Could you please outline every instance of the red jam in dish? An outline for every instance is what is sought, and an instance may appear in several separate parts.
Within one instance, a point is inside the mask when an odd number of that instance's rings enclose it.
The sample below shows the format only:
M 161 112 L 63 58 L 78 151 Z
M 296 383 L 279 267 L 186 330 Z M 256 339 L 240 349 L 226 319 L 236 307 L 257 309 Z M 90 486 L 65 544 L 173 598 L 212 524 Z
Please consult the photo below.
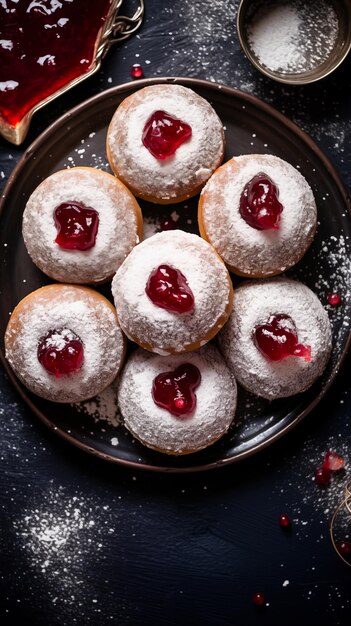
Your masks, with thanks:
M 189 286 L 185 276 L 177 269 L 167 265 L 161 265 L 151 272 L 145 290 L 148 296 L 154 304 L 171 312 L 181 314 L 191 312 L 194 308 L 195 302 L 193 293 Z
M 67 328 L 53 329 L 40 339 L 37 352 L 38 359 L 42 366 L 51 374 L 58 378 L 64 375 L 72 374 L 78 371 L 82 366 L 84 357 L 84 349 L 82 341 L 74 332 Z
M 11 126 L 16 126 L 33 107 L 78 77 L 84 75 L 92 69 L 99 35 L 109 13 L 112 0 L 33 0 L 1 0 L 0 5 L 0 117 Z
M 156 404 L 161 407 L 168 410 L 171 414 L 180 417 L 193 413 L 196 407 L 196 399 L 195 390 L 199 385 L 201 381 L 201 374 L 198 368 L 192 364 L 188 363 L 184 363 L 172 371 L 159 374 L 153 381 L 152 392 L 153 399 Z
M 163 160 L 172 156 L 180 145 L 191 137 L 192 131 L 191 127 L 186 123 L 172 116 L 165 111 L 157 110 L 150 117 L 147 121 L 144 127 L 142 137 L 142 141 L 144 145 L 155 158 L 159 160 Z
M 279 229 L 280 216 L 283 209 L 282 205 L 278 200 L 279 193 L 278 189 L 269 176 L 262 172 L 260 172 L 249 181 L 245 186 L 240 198 L 239 213 L 248 225 L 258 230 Z
M 271 361 L 279 361 L 289 356 L 294 356 L 301 357 L 307 362 L 311 362 L 311 347 L 299 344 L 296 327 L 292 318 L 285 314 L 276 314 L 270 316 L 267 320 L 257 325 L 254 330 L 253 335 L 255 344 L 262 354 Z
M 58 233 L 55 241 L 60 247 L 65 249 L 86 250 L 92 248 L 95 244 L 99 223 L 99 216 L 97 211 L 78 202 L 73 201 L 62 203 L 54 209 L 54 221 Z

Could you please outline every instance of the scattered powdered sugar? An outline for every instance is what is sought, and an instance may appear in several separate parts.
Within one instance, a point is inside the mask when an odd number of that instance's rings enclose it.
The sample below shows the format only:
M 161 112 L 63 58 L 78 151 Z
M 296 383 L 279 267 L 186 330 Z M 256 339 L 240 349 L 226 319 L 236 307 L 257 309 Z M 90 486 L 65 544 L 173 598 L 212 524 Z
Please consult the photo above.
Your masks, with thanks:
M 151 215 L 143 215 L 143 239 L 146 239 L 159 232 L 161 232 L 162 228 L 162 222 L 165 220 L 172 220 L 176 226 L 180 216 L 178 212 L 174 210 L 170 215 L 170 216 L 162 218 L 158 211 L 156 214 Z M 181 208 L 185 211 L 185 206 Z
M 320 273 L 315 287 L 322 293 L 326 294 L 332 292 L 337 292 L 345 302 L 350 301 L 351 295 L 351 284 L 350 280 L 351 272 L 351 260 L 349 250 L 349 245 L 342 234 L 338 237 L 331 235 L 328 241 L 322 242 L 320 255 L 322 260 L 324 254 L 327 256 L 329 272 L 327 277 Z M 350 315 L 340 309 L 333 307 L 334 315 L 342 314 L 344 326 L 349 326 L 350 322 Z
M 222 79 L 229 83 L 234 74 L 242 72 L 237 63 L 233 63 L 236 39 L 235 24 L 236 11 L 240 0 L 216 0 L 215 4 L 210 0 L 180 1 L 174 6 L 164 6 L 160 3 L 157 28 L 162 37 L 162 41 L 166 42 L 162 59 L 158 57 L 153 60 L 153 67 L 154 75 L 183 76 L 199 76 L 213 81 Z M 142 46 L 139 51 L 143 52 Z
M 331 235 L 328 240 L 321 241 L 319 253 L 321 263 L 323 263 L 323 258 L 327 260 L 329 270 L 327 275 L 320 273 L 316 282 L 316 289 L 325 295 L 331 292 L 343 292 L 340 294 L 346 300 L 350 299 L 351 295 L 351 285 L 350 281 L 351 271 L 351 259 L 349 255 L 349 247 L 345 238 L 342 234 L 338 237 Z M 349 324 L 349 316 L 345 321 Z
M 327 533 L 322 538 L 327 538 L 328 529 L 324 524 L 330 525 L 334 513 L 345 497 L 345 490 L 349 481 L 350 453 L 348 441 L 335 434 L 325 441 L 325 449 L 321 451 L 312 436 L 302 443 L 298 455 L 291 455 L 286 461 L 285 471 L 292 472 L 300 495 L 299 500 L 291 500 L 291 490 L 280 487 L 279 493 L 281 498 L 287 497 L 284 508 L 292 519 L 295 536 L 302 541 L 309 533 L 309 524 L 317 522 L 323 524 L 323 530 Z M 318 485 L 314 479 L 314 471 L 322 465 L 327 450 L 333 450 L 343 457 L 345 464 L 345 469 L 332 473 L 330 483 L 324 487 Z M 337 517 L 335 526 L 336 532 L 341 532 L 344 539 L 350 539 L 351 514 L 346 507 L 341 509 Z M 277 496 L 275 488 L 273 487 L 272 495 Z M 278 469 L 278 474 L 283 470 Z M 299 462 L 302 458 L 305 462 Z
M 338 18 L 332 3 L 325 0 L 313 1 L 307 3 L 303 0 L 282 1 L 271 0 L 258 5 L 257 11 L 253 13 L 251 20 L 247 27 L 248 40 L 252 51 L 262 65 L 273 71 L 279 71 L 283 73 L 298 73 L 312 70 L 319 66 L 328 58 L 334 47 L 338 34 Z
M 89 494 L 70 488 L 69 493 L 66 488 L 50 481 L 39 491 L 38 486 L 30 492 L 30 502 L 17 502 L 16 509 L 12 516 L 12 532 L 16 539 L 16 553 L 20 558 L 21 567 L 17 571 L 16 583 L 19 588 L 23 580 L 25 592 L 19 594 L 23 601 L 26 593 L 31 603 L 48 616 L 54 611 L 60 616 L 60 624 L 66 625 L 98 622 L 101 615 L 100 595 L 96 588 L 96 567 L 104 571 L 104 582 L 112 587 L 108 595 L 113 597 L 115 587 L 105 568 L 111 544 L 115 541 L 116 530 L 120 515 L 121 504 L 118 498 L 110 494 L 108 498 L 103 492 Z M 31 581 L 28 585 L 27 575 Z
M 101 422 L 106 422 L 113 427 L 118 427 L 121 422 L 121 417 L 118 409 L 117 400 L 117 378 L 115 381 L 99 394 L 90 400 L 71 405 L 77 410 L 78 413 L 83 413 L 92 418 L 96 423 Z M 112 443 L 112 439 L 111 441 L 112 445 L 117 445 L 116 443 Z

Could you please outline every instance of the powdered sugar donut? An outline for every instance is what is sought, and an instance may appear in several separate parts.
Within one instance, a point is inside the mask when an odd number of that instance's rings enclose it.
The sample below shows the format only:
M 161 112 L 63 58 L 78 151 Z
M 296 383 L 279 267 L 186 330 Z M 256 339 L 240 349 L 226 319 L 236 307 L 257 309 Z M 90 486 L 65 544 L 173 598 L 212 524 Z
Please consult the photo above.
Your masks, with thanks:
M 236 382 L 218 351 L 213 345 L 209 344 L 198 351 L 180 355 L 164 357 L 146 352 L 139 348 L 132 353 L 121 374 L 118 389 L 118 403 L 125 425 L 137 439 L 147 446 L 162 452 L 175 455 L 188 454 L 209 446 L 226 433 L 234 417 L 237 398 Z
M 73 283 L 101 283 L 110 279 L 133 247 L 137 244 L 142 235 L 142 215 L 138 204 L 129 190 L 113 176 L 103 171 L 92 168 L 77 167 L 54 173 L 43 181 L 32 193 L 25 207 L 23 218 L 23 238 L 29 254 L 36 265 L 46 274 L 57 281 Z
M 225 265 L 210 245 L 198 236 L 179 230 L 161 232 L 145 240 L 134 248 L 117 272 L 112 282 L 112 291 L 120 324 L 123 330 L 129 338 L 148 350 L 162 354 L 182 352 L 196 349 L 211 339 L 225 323 L 232 308 L 233 292 L 231 280 Z
M 297 281 L 285 278 L 243 282 L 236 290 L 235 307 L 226 325 L 219 334 L 219 342 L 223 355 L 236 378 L 248 391 L 268 399 L 287 397 L 305 391 L 322 374 L 330 355 L 332 345 L 331 330 L 328 315 L 318 298 L 308 287 Z
M 223 160 L 224 148 L 224 136 L 222 123 L 210 103 L 190 89 L 179 85 L 169 84 L 160 84 L 143 88 L 124 99 L 117 109 L 111 121 L 107 135 L 107 154 L 112 170 L 131 190 L 137 196 L 155 203 L 165 204 L 179 202 L 197 194 L 214 171 Z
M 21 300 L 12 313 L 5 334 L 5 345 L 6 357 L 18 378 L 32 392 L 48 400 L 64 403 L 81 401 L 92 397 L 99 393 L 113 381 L 119 370 L 125 355 L 125 339 L 118 324 L 115 309 L 109 301 L 97 292 L 85 287 L 60 284 L 53 284 L 38 289 Z
M 278 157 L 266 154 L 236 156 L 223 165 L 215 172 L 202 191 L 199 203 L 199 226 L 201 235 L 214 246 L 230 270 L 240 275 L 252 277 L 265 277 L 278 274 L 293 266 L 302 258 L 312 241 L 315 233 L 317 218 L 316 204 L 311 188 L 300 172 L 291 165 Z

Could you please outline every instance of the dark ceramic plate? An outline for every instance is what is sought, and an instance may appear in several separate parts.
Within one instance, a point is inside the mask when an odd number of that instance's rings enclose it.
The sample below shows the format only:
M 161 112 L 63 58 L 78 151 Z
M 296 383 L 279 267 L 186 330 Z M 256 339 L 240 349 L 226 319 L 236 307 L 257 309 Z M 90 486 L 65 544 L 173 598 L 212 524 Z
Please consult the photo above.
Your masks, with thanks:
M 257 452 L 291 429 L 320 401 L 335 377 L 346 353 L 350 339 L 349 326 L 351 303 L 348 292 L 351 281 L 351 236 L 350 201 L 332 165 L 314 142 L 299 128 L 271 107 L 251 95 L 220 85 L 200 80 L 167 78 L 146 80 L 113 88 L 90 99 L 67 113 L 51 126 L 30 146 L 10 178 L 1 203 L 0 224 L 0 298 L 1 356 L 5 369 L 22 398 L 37 416 L 52 430 L 75 445 L 109 461 L 147 469 L 176 472 L 202 470 L 234 462 Z M 50 281 L 33 264 L 26 253 L 21 234 L 21 218 L 26 201 L 39 182 L 55 171 L 72 165 L 86 165 L 108 169 L 105 148 L 106 129 L 113 113 L 120 101 L 134 91 L 148 84 L 176 82 L 192 88 L 211 102 L 222 120 L 226 130 L 226 158 L 245 153 L 272 153 L 288 161 L 303 173 L 314 191 L 319 213 L 319 224 L 313 245 L 300 263 L 287 274 L 304 282 L 316 292 L 329 311 L 334 345 L 332 357 L 322 378 L 308 392 L 283 400 L 269 402 L 254 398 L 239 388 L 239 404 L 235 422 L 227 435 L 214 445 L 198 453 L 177 458 L 154 452 L 134 441 L 121 425 L 113 426 L 110 419 L 109 401 L 100 397 L 100 406 L 96 401 L 76 407 L 51 403 L 32 395 L 19 383 L 3 357 L 3 338 L 10 311 L 28 293 Z M 148 229 L 154 232 L 159 224 L 175 210 L 179 217 L 178 226 L 197 233 L 196 218 L 197 198 L 182 205 L 159 207 L 141 203 Z M 329 292 L 338 292 L 343 298 L 338 308 L 326 304 Z M 109 284 L 102 291 L 110 298 Z M 239 280 L 233 276 L 234 287 Z

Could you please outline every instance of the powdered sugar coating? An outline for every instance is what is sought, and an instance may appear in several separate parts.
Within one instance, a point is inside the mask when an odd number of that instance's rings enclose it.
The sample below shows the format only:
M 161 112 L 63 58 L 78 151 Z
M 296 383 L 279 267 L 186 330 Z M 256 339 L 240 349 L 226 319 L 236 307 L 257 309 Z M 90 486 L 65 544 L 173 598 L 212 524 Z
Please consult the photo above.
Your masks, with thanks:
M 331 330 L 328 315 L 318 298 L 308 287 L 297 281 L 285 278 L 244 282 L 235 290 L 235 305 L 226 325 L 219 334 L 219 343 L 223 354 L 236 379 L 250 392 L 268 399 L 288 397 L 306 390 L 322 373 L 328 361 L 332 347 Z M 253 340 L 253 331 L 258 324 L 264 322 L 273 314 L 285 313 L 292 318 L 296 326 L 298 342 L 311 347 L 311 363 L 300 357 L 289 356 L 280 361 L 273 362 L 267 359 L 256 347 Z
M 224 139 L 222 123 L 211 105 L 203 98 L 190 89 L 179 85 L 155 85 L 141 89 L 124 100 L 117 109 L 109 126 L 107 138 L 107 151 L 111 167 L 116 174 L 136 195 L 154 202 L 176 202 L 194 195 L 198 192 L 222 161 L 224 149 Z M 142 143 L 143 130 L 147 121 L 156 110 L 162 110 L 190 125 L 192 130 L 191 138 L 178 147 L 173 156 L 161 161 L 154 157 Z
M 21 301 L 12 314 L 5 335 L 6 357 L 17 376 L 26 387 L 38 395 L 54 402 L 77 402 L 96 396 L 113 381 L 119 370 L 125 353 L 125 341 L 117 320 L 113 307 L 104 297 L 90 289 L 69 285 L 48 285 L 34 292 Z M 84 349 L 84 359 L 82 367 L 76 373 L 58 378 L 49 374 L 39 362 L 37 356 L 38 345 L 41 339 L 49 330 L 57 330 L 67 328 L 74 332 L 82 341 Z
M 234 157 L 215 172 L 202 191 L 200 199 L 199 210 L 200 230 L 203 236 L 210 241 L 229 268 L 241 275 L 263 277 L 278 274 L 293 266 L 304 255 L 312 240 L 315 232 L 317 219 L 317 208 L 311 188 L 300 172 L 287 162 L 273 155 L 254 154 Z M 239 213 L 240 197 L 246 184 L 259 172 L 263 172 L 269 176 L 278 188 L 278 198 L 283 207 L 278 230 L 257 230 L 245 222 Z
M 232 284 L 226 267 L 210 245 L 198 236 L 179 230 L 158 233 L 147 239 L 134 248 L 117 272 L 112 282 L 112 291 L 120 324 L 127 336 L 149 350 L 162 354 L 181 352 L 199 347 L 201 342 L 206 343 L 220 328 L 224 324 L 231 309 L 232 301 Z M 161 264 L 166 264 L 179 270 L 185 277 L 194 296 L 195 306 L 191 312 L 179 314 L 174 313 L 155 305 L 146 294 L 145 289 L 150 273 Z
M 135 199 L 127 188 L 113 176 L 96 169 L 78 167 L 57 172 L 45 179 L 32 193 L 26 205 L 23 216 L 23 238 L 29 254 L 36 265 L 45 273 L 56 281 L 75 283 L 97 283 L 106 281 L 111 278 L 130 251 L 139 242 L 139 226 L 142 220 L 140 209 Z M 54 209 L 62 203 L 76 201 L 99 212 L 99 225 L 95 245 L 87 251 L 62 249 L 55 241 L 57 233 L 53 217 Z
M 220 353 L 211 343 L 199 350 L 183 355 L 175 355 L 164 357 L 146 352 L 140 348 L 131 355 L 122 372 L 118 390 L 118 401 L 125 425 L 134 435 L 146 445 L 170 454 L 183 454 L 193 452 L 206 447 L 215 441 L 227 431 L 235 415 L 237 396 L 236 382 Z M 196 408 L 192 414 L 178 419 L 167 410 L 156 405 L 151 394 L 153 380 L 159 374 L 173 370 L 183 363 L 191 363 L 201 371 L 201 381 L 195 392 L 196 396 Z

